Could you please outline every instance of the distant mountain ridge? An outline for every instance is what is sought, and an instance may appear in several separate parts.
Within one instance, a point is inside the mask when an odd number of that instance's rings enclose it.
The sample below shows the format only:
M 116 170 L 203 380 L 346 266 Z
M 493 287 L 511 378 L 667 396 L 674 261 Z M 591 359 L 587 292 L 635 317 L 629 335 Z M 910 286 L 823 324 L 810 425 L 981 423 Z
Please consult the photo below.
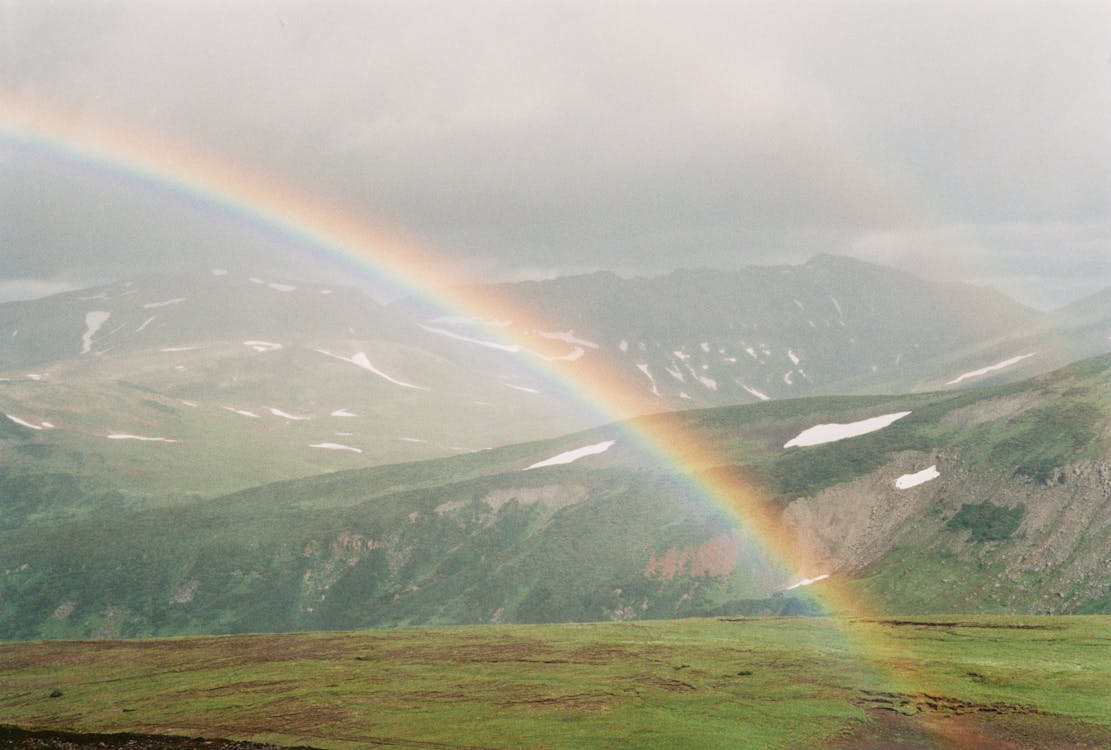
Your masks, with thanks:
M 512 310 L 522 307 L 574 335 L 596 343 L 626 375 L 629 387 L 649 390 L 670 408 L 735 403 L 803 395 L 813 392 L 866 391 L 870 382 L 896 392 L 914 385 L 899 374 L 1048 323 L 1052 318 L 1022 305 L 993 290 L 959 283 L 925 281 L 904 272 L 840 256 L 820 255 L 799 266 L 751 267 L 736 271 L 682 270 L 651 278 L 623 278 L 609 272 L 474 288 L 470 291 L 492 300 L 504 300 L 505 319 L 512 322 Z M 413 317 L 429 314 L 420 300 L 406 299 L 389 306 Z M 1043 372 L 1066 363 L 1056 360 L 1040 366 Z
M 448 315 L 413 298 L 382 306 L 354 289 L 282 279 L 241 269 L 204 268 L 178 276 L 151 275 L 36 300 L 0 304 L 0 417 L 19 439 L 6 453 L 9 466 L 46 472 L 83 464 L 91 476 L 109 472 L 119 484 L 168 492 L 207 495 L 330 470 L 444 456 L 583 429 L 605 418 L 545 373 L 554 358 L 568 381 L 588 388 L 600 373 L 646 413 L 820 394 L 950 389 L 1029 376 L 1111 348 L 1111 318 L 1100 295 L 1053 314 L 1037 313 L 989 289 L 924 281 L 906 273 L 845 258 L 819 256 L 800 266 L 756 267 L 733 272 L 679 271 L 659 277 L 627 279 L 605 273 L 479 288 L 484 298 L 501 301 L 504 313 L 493 334 L 486 323 Z M 532 311 L 530 329 L 512 319 L 521 308 Z

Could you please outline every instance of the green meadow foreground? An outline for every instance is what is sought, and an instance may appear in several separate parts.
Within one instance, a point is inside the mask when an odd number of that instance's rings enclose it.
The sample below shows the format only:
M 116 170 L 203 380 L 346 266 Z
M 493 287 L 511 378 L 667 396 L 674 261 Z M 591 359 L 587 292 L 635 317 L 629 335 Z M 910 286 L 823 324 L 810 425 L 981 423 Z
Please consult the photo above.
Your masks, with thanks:
M 1063 748 L 1111 746 L 1111 617 L 932 616 L 909 619 L 729 618 L 627 623 L 490 626 L 99 642 L 32 642 L 0 644 L 0 723 L 24 728 L 215 737 L 327 748 L 379 746 L 477 748 L 699 747 Z

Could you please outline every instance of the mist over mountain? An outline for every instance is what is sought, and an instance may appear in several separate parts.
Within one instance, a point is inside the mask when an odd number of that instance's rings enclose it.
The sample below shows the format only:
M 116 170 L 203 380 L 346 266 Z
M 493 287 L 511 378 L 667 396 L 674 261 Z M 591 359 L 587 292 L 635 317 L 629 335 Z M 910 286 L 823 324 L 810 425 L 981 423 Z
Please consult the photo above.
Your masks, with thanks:
M 800 266 L 756 267 L 739 272 L 683 271 L 658 277 L 627 279 L 604 273 L 481 288 L 476 291 L 505 307 L 496 321 L 474 321 L 412 298 L 382 306 L 358 290 L 221 268 L 202 268 L 183 275 L 148 275 L 103 286 L 0 307 L 0 404 L 10 421 L 51 429 L 20 428 L 44 447 L 13 451 L 8 463 L 60 467 L 91 461 L 103 471 L 119 469 L 171 492 L 208 494 L 326 470 L 444 456 L 586 428 L 607 419 L 547 371 L 552 360 L 581 382 L 605 376 L 645 413 L 825 394 L 950 389 L 1027 377 L 1111 349 L 1106 298 L 1098 295 L 1050 315 L 1033 311 L 987 288 L 923 281 L 905 273 L 844 258 L 820 256 Z M 512 318 L 523 309 L 544 328 L 527 329 Z M 156 451 L 139 438 L 156 439 L 172 449 Z
M 1020 379 L 1111 349 L 1111 320 L 1103 293 L 1050 314 L 1035 312 L 987 288 L 924 281 L 905 273 L 844 258 L 820 256 L 800 266 L 757 267 L 736 272 L 683 271 L 639 280 L 603 273 L 474 289 L 505 306 L 497 321 L 467 319 L 411 298 L 382 306 L 358 290 L 221 268 L 148 276 L 0 307 L 0 479 L 6 571 L 35 571 L 4 579 L 8 637 L 374 626 L 386 624 L 665 616 L 734 611 L 809 611 L 804 597 L 777 598 L 791 575 L 751 550 L 750 542 L 625 443 L 624 433 L 554 380 L 544 362 L 554 360 L 583 380 L 608 372 L 650 412 L 683 414 L 734 463 L 696 471 L 741 471 L 774 501 L 808 565 L 794 574 L 859 577 L 894 606 L 931 609 L 1086 611 L 1103 607 L 1086 549 L 1102 555 L 1102 532 L 1082 532 L 1054 555 L 1079 555 L 1074 578 L 1064 568 L 1031 589 L 1015 588 L 1003 599 L 939 590 L 914 600 L 889 587 L 912 560 L 956 570 L 989 552 L 1019 576 L 1008 545 L 961 542 L 968 558 L 946 564 L 938 556 L 966 520 L 974 535 L 1026 523 L 1020 559 L 1048 565 L 1037 551 L 1052 504 L 1066 502 L 1053 523 L 1076 525 L 1092 520 L 1106 470 L 1106 357 L 1028 383 Z M 905 412 L 913 416 L 876 434 L 826 447 L 790 448 L 806 427 Z M 148 547 L 145 583 L 94 582 L 79 571 L 118 569 L 124 549 Z M 309 568 L 286 562 L 267 571 L 242 542 L 279 518 L 283 531 L 258 547 L 267 560 L 303 555 Z M 930 482 L 945 492 L 891 492 L 895 474 Z M 572 537 L 609 550 L 605 559 L 567 551 Z M 800 399 L 822 393 L 904 393 L 917 390 L 928 395 Z M 522 328 L 512 316 L 523 309 L 544 328 Z M 183 524 L 195 532 L 171 541 L 165 531 Z M 264 589 L 236 584 L 238 574 L 252 576 Z M 553 581 L 581 581 L 588 589 L 561 589 Z M 77 535 L 80 552 L 54 546 Z

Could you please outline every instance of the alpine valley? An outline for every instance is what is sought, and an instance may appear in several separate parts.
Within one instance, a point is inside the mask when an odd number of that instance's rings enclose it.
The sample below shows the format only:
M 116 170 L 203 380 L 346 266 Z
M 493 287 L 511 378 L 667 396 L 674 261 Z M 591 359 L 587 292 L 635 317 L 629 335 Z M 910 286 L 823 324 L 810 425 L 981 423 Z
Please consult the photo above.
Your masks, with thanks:
M 1111 291 L 1051 313 L 1038 313 L 986 288 L 936 283 L 846 258 L 820 256 L 800 266 L 750 268 L 739 272 L 682 271 L 651 279 L 595 274 L 477 289 L 506 305 L 496 320 L 469 320 L 409 298 L 381 305 L 358 291 L 232 269 L 206 268 L 182 276 L 146 276 L 0 308 L 0 639 L 105 638 L 477 623 L 532 623 L 817 612 L 810 594 L 835 579 L 884 613 L 1111 613 Z M 698 485 L 717 476 L 737 476 L 765 497 L 803 568 L 785 571 L 737 521 L 698 497 Z M 644 405 L 631 423 L 609 423 L 544 374 L 543 361 L 610 373 Z M 643 427 L 678 425 L 715 445 L 714 461 L 687 460 L 693 479 L 636 444 Z M 546 326 L 524 329 L 512 317 L 521 308 Z

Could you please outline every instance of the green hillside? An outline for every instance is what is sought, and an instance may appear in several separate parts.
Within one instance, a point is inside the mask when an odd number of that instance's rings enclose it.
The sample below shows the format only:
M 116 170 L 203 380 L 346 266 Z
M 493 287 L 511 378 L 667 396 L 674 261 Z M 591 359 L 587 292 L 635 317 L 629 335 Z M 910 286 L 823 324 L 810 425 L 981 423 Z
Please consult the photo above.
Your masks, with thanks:
M 884 612 L 1111 612 L 1111 585 L 1100 572 L 1111 547 L 1111 519 L 1106 508 L 1111 392 L 1111 358 L 1103 356 L 1027 382 L 986 389 L 897 397 L 816 398 L 659 415 L 645 420 L 678 420 L 716 444 L 722 464 L 694 467 L 695 472 L 725 472 L 760 489 L 798 542 L 803 568 L 786 571 L 686 478 L 639 449 L 620 424 L 545 442 L 517 445 L 439 460 L 345 472 L 263 486 L 231 495 L 164 508 L 129 509 L 107 484 L 84 487 L 60 475 L 37 484 L 25 475 L 9 476 L 5 512 L 32 519 L 0 530 L 0 638 L 136 636 L 375 627 L 412 624 L 641 619 L 722 614 L 813 612 L 808 588 L 782 591 L 798 579 L 825 574 L 853 582 Z M 783 449 L 785 442 L 817 423 L 842 423 L 909 410 L 890 426 L 858 437 L 811 447 Z M 562 452 L 612 439 L 613 448 L 567 465 L 521 470 Z M 933 465 L 940 478 L 904 491 L 894 487 L 895 479 Z M 32 509 L 19 487 L 36 487 Z

